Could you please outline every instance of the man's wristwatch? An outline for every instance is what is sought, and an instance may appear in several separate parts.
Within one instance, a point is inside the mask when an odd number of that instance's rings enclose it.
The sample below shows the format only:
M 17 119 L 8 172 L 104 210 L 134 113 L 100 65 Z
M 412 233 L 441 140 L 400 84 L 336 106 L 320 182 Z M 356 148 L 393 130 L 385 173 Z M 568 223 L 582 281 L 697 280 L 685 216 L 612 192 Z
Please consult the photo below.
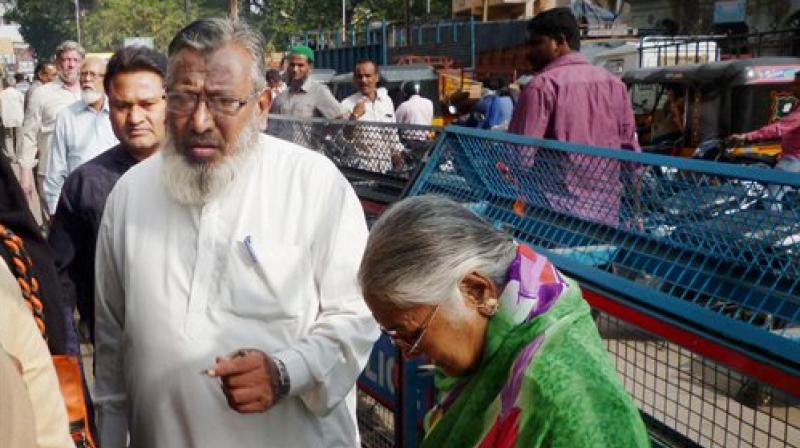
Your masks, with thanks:
M 289 376 L 288 371 L 285 365 L 281 359 L 273 358 L 275 369 L 277 374 L 276 383 L 277 389 L 276 391 L 278 400 L 284 397 L 289 393 L 291 385 Z

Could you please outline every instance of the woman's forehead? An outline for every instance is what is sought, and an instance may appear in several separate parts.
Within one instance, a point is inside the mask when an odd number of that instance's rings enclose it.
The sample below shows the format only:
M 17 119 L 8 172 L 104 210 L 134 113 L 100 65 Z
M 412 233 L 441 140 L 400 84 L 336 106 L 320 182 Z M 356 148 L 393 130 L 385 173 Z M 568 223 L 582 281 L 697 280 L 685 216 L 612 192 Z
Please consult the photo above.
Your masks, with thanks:
M 374 316 L 382 326 L 388 329 L 407 328 L 411 328 L 419 325 L 429 311 L 431 307 L 423 305 L 408 307 L 404 308 L 387 301 L 368 300 L 369 306 L 372 311 Z

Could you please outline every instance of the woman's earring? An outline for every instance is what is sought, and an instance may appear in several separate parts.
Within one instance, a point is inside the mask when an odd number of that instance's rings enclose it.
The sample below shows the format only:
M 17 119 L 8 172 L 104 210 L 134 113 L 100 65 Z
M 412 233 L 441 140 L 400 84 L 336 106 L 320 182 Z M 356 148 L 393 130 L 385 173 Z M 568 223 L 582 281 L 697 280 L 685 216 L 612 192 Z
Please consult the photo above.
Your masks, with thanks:
M 496 314 L 498 307 L 498 299 L 487 299 L 485 303 L 481 307 L 481 312 L 488 317 L 490 317 Z

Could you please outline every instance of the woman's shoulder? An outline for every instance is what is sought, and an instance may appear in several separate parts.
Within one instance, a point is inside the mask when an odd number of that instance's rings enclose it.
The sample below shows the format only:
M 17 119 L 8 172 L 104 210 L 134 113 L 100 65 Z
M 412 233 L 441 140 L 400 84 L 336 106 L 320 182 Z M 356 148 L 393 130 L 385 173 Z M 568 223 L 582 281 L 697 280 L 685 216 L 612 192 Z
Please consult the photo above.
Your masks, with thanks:
M 553 439 L 564 441 L 563 446 L 648 446 L 647 435 L 637 409 L 622 384 L 590 316 L 586 314 L 559 334 L 547 335 L 552 339 L 543 343 L 541 351 L 526 370 L 521 400 L 536 414 L 529 417 L 535 420 L 546 420 Z

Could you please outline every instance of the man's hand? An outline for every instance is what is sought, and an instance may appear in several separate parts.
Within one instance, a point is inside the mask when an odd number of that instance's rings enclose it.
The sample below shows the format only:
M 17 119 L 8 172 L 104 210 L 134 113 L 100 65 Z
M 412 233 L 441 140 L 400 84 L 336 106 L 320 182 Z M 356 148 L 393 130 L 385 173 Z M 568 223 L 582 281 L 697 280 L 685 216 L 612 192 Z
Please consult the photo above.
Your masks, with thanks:
M 33 198 L 35 193 L 35 186 L 34 177 L 33 173 L 32 168 L 28 168 L 22 167 L 20 170 L 19 183 L 27 199 Z
M 362 117 L 366 112 L 365 102 L 363 101 L 359 101 L 355 105 L 351 114 L 351 118 L 354 119 L 358 119 Z
M 741 144 L 746 142 L 746 138 L 745 134 L 733 134 L 728 138 L 737 144 Z
M 269 409 L 278 401 L 278 372 L 274 361 L 261 351 L 253 349 L 242 349 L 230 355 L 218 358 L 215 366 L 206 372 L 209 376 L 221 378 L 222 388 L 231 409 L 241 413 L 260 413 Z

